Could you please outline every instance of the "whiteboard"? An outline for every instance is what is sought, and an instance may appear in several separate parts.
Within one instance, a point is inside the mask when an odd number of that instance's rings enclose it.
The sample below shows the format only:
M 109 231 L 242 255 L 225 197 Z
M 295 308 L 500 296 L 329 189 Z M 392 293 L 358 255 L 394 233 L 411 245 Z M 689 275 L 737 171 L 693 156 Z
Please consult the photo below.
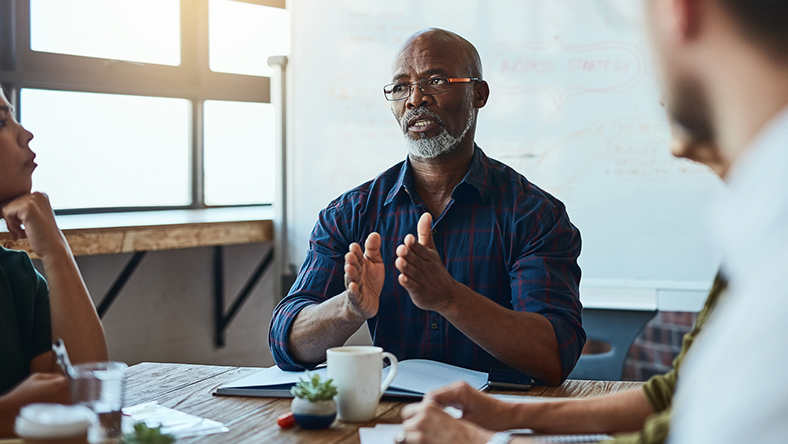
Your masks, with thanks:
M 491 93 L 487 106 L 479 111 L 476 141 L 489 156 L 506 163 L 564 202 L 571 220 L 581 230 L 583 245 L 580 260 L 585 288 L 629 287 L 701 291 L 708 288 L 721 259 L 705 235 L 707 201 L 723 183 L 702 165 L 673 158 L 669 152 L 669 129 L 658 100 L 659 90 L 643 29 L 641 2 L 629 0 L 457 0 L 449 1 L 291 0 L 293 42 L 288 71 L 289 116 L 288 153 L 291 164 L 291 258 L 300 265 L 318 212 L 339 194 L 366 181 L 405 158 L 406 150 L 402 135 L 382 94 L 382 86 L 390 82 L 392 58 L 400 44 L 413 32 L 430 26 L 452 30 L 474 43 L 480 54 Z

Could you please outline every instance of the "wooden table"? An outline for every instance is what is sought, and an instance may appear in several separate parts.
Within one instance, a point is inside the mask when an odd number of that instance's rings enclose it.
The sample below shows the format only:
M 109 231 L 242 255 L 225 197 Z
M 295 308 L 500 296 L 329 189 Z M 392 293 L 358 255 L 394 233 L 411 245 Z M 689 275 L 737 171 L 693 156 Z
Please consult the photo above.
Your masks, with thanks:
M 378 406 L 375 419 L 367 423 L 357 424 L 348 424 L 337 421 L 328 430 L 312 431 L 297 428 L 281 429 L 276 424 L 276 417 L 290 411 L 290 399 L 214 396 L 212 391 L 223 385 L 256 372 L 260 368 L 231 367 L 179 364 L 142 363 L 129 367 L 126 396 L 126 405 L 136 405 L 144 402 L 157 401 L 160 405 L 224 423 L 231 430 L 227 433 L 180 440 L 179 443 L 311 443 L 359 443 L 358 427 L 371 427 L 378 423 L 400 423 L 401 402 L 383 402 Z M 536 387 L 525 393 L 531 396 L 558 397 L 585 397 L 601 395 L 640 386 L 640 382 L 624 382 L 568 380 L 560 387 Z

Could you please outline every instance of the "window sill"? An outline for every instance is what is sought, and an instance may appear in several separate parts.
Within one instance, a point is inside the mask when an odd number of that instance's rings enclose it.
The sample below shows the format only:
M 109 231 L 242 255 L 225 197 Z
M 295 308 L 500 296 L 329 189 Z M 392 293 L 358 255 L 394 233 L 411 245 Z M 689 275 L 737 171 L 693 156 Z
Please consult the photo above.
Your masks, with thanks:
M 57 223 L 65 235 L 75 256 L 127 253 L 141 251 L 151 251 L 209 246 L 240 244 L 273 240 L 273 209 L 269 207 L 241 207 L 237 208 L 227 208 L 119 213 L 56 216 Z M 3 221 L 0 221 L 0 245 L 6 248 L 26 251 L 36 259 L 26 239 L 13 242 Z

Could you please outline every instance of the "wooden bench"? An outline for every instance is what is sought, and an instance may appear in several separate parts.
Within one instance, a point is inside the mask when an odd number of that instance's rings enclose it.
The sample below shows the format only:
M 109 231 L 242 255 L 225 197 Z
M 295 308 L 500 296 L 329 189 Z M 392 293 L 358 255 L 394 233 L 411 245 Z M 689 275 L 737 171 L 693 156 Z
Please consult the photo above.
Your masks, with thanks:
M 272 241 L 274 237 L 273 212 L 270 206 L 233 208 L 160 211 L 57 216 L 56 220 L 68 241 L 75 256 L 89 256 L 107 254 L 134 253 L 96 308 L 101 317 L 105 314 L 147 252 L 165 250 L 210 246 L 214 247 L 215 341 L 217 346 L 224 346 L 224 331 L 249 295 L 260 278 L 269 268 L 273 261 L 273 248 L 267 250 L 225 315 L 223 283 L 224 278 L 222 246 Z M 37 258 L 26 239 L 13 241 L 4 224 L 0 221 L 0 245 L 6 248 L 27 251 L 33 259 Z

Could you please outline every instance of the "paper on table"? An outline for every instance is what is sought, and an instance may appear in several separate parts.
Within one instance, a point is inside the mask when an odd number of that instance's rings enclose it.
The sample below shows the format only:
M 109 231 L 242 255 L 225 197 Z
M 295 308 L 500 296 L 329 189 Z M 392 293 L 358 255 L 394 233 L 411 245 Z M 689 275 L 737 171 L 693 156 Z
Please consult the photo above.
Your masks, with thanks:
M 161 406 L 155 402 L 151 402 L 123 408 L 124 421 L 127 417 L 131 420 L 123 422 L 123 433 L 134 433 L 134 424 L 143 422 L 150 428 L 161 426 L 161 433 L 170 434 L 178 438 L 200 436 L 228 432 L 228 428 L 221 423 L 192 415 L 176 410 Z
M 476 371 L 440 362 L 420 359 L 412 359 L 400 362 L 396 376 L 392 382 L 391 387 L 423 394 L 453 382 L 461 380 L 478 389 L 485 385 L 487 380 L 487 373 Z M 383 370 L 384 379 L 388 374 L 390 366 Z
M 396 437 L 402 428 L 401 424 L 378 424 L 374 427 L 363 427 L 359 428 L 359 434 L 360 444 L 385 444 L 394 443 Z

